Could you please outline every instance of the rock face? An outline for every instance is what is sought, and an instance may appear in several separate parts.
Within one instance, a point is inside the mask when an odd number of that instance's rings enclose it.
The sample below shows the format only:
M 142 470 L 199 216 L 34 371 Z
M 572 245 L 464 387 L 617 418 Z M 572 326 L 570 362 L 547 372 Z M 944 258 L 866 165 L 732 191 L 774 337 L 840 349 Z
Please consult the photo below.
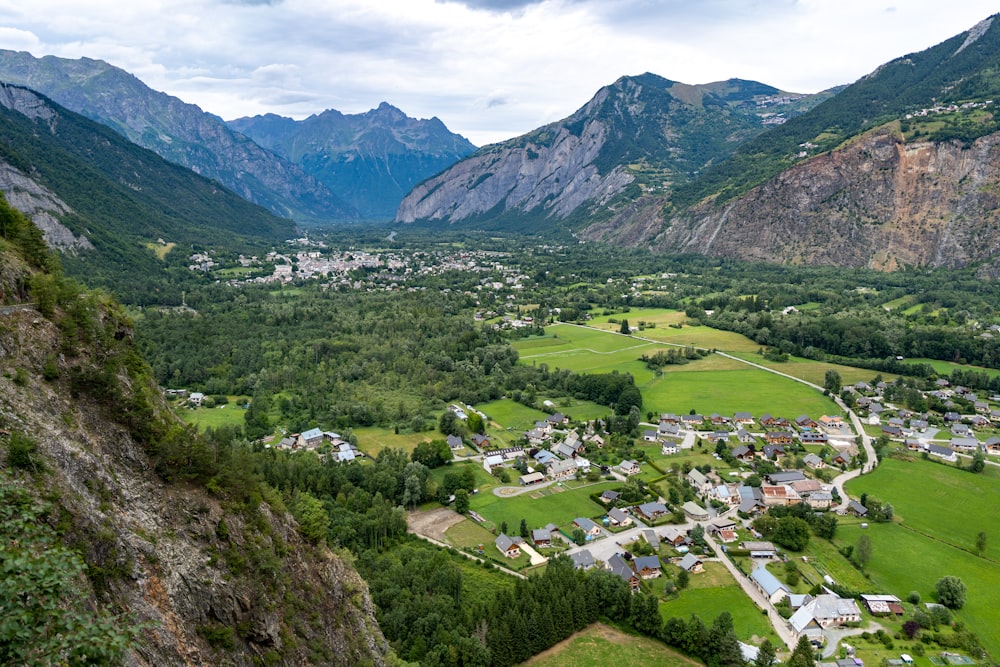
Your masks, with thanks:
M 93 250 L 94 247 L 86 236 L 76 235 L 58 220 L 62 217 L 73 213 L 72 208 L 53 193 L 11 165 L 0 160 L 0 190 L 11 206 L 25 214 L 42 230 L 46 243 L 50 248 L 71 253 L 80 250 Z
M 575 214 L 606 215 L 630 204 L 638 196 L 660 192 L 678 182 L 685 182 L 705 166 L 730 154 L 742 141 L 763 131 L 766 118 L 783 113 L 797 113 L 825 97 L 789 95 L 757 82 L 734 80 L 696 86 L 678 83 L 649 73 L 634 77 L 624 77 L 599 91 L 585 106 L 566 119 L 511 140 L 483 148 L 446 171 L 418 185 L 401 203 L 395 219 L 400 222 L 423 220 L 462 221 L 477 218 L 512 218 L 523 215 L 560 220 Z
M 418 183 L 440 172 L 474 151 L 475 147 L 467 139 L 449 131 L 439 119 L 413 119 L 384 101 L 378 108 L 362 114 L 344 114 L 332 109 L 299 121 L 274 115 L 259 116 L 228 121 L 230 127 L 248 136 L 260 145 L 295 163 L 355 209 L 366 219 L 391 219 L 404 196 Z
M 29 435 L 37 444 L 47 471 L 35 477 L 33 488 L 56 503 L 64 541 L 81 552 L 88 564 L 94 606 L 112 611 L 126 622 L 146 625 L 125 663 L 138 666 L 253 665 L 384 665 L 389 649 L 376 623 L 366 585 L 353 568 L 328 550 L 303 543 L 290 517 L 263 502 L 256 510 L 235 512 L 217 498 L 190 484 L 166 482 L 155 473 L 147 453 L 124 427 L 108 419 L 107 408 L 86 394 L 71 395 L 71 379 L 78 369 L 96 361 L 81 355 L 65 355 L 60 329 L 33 309 L 7 307 L 0 315 L 0 428 Z M 42 380 L 42 366 L 57 358 L 61 379 Z M 132 334 L 122 323 L 104 322 L 118 339 L 127 341 Z M 0 252 L 0 266 L 11 256 Z M 15 369 L 20 369 L 21 379 L 14 382 Z
M 909 266 L 959 267 L 991 260 L 1000 250 L 1000 134 L 987 135 L 966 146 L 959 142 L 906 142 L 888 127 L 864 136 L 841 149 L 800 163 L 744 196 L 724 204 L 704 203 L 666 221 L 662 217 L 662 200 L 649 201 L 606 224 L 588 229 L 587 237 L 615 241 L 647 244 L 664 251 L 697 253 L 759 261 L 833 265 L 893 270 Z
M 155 152 L 168 161 L 187 167 L 202 175 L 216 180 L 234 192 L 278 215 L 304 221 L 333 221 L 357 218 L 357 213 L 296 165 L 259 146 L 247 137 L 228 128 L 221 119 L 179 99 L 151 89 L 133 76 L 102 61 L 89 59 L 70 60 L 48 56 L 38 59 L 25 52 L 0 50 L 0 81 L 21 85 L 39 91 L 64 107 L 111 127 L 135 143 Z

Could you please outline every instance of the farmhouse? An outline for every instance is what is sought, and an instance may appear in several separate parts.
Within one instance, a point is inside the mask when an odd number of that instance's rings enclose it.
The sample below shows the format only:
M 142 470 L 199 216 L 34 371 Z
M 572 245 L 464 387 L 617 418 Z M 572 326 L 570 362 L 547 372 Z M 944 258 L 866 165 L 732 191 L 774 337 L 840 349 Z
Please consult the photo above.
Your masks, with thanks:
M 832 506 L 833 500 L 832 493 L 825 491 L 818 491 L 810 494 L 804 501 L 813 509 L 828 509 Z
M 505 557 L 512 558 L 518 558 L 521 554 L 519 546 L 510 537 L 502 533 L 495 539 L 495 544 L 497 548 Z
M 753 570 L 750 576 L 751 581 L 759 591 L 765 595 L 772 604 L 778 603 L 790 593 L 789 589 L 764 567 L 758 567 Z
M 318 428 L 314 428 L 300 434 L 298 441 L 298 447 L 308 449 L 315 449 L 323 443 L 324 436 L 322 430 Z

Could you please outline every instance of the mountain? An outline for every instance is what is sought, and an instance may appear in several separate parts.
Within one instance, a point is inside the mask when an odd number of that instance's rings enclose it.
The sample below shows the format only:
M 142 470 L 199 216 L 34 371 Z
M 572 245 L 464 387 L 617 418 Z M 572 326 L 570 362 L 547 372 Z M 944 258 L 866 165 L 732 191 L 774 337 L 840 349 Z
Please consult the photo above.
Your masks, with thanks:
M 327 222 L 357 218 L 357 212 L 292 163 L 259 146 L 247 137 L 229 128 L 221 119 L 179 99 L 151 89 L 134 76 L 103 61 L 84 58 L 74 60 L 47 56 L 35 59 L 30 53 L 0 50 L 0 81 L 21 85 L 40 92 L 65 107 L 112 128 L 135 143 L 155 152 L 165 159 L 217 181 L 234 192 L 282 217 L 290 217 L 303 222 Z
M 122 294 L 141 287 L 141 277 L 163 271 L 162 264 L 146 246 L 160 241 L 206 247 L 216 245 L 234 249 L 281 241 L 293 235 L 296 227 L 290 220 L 279 218 L 213 182 L 136 145 L 109 128 L 69 111 L 34 91 L 0 83 L 0 188 L 13 204 L 43 227 L 50 245 L 62 249 L 68 270 L 77 275 L 85 275 L 88 284 L 112 287 Z
M 735 79 L 703 85 L 688 85 L 648 74 L 629 76 L 601 89 L 586 105 L 567 118 L 511 140 L 483 148 L 442 173 L 420 184 L 401 202 L 396 221 L 439 220 L 454 222 L 478 219 L 511 220 L 526 216 L 554 220 L 590 216 L 605 217 L 641 195 L 668 191 L 695 178 L 706 167 L 725 158 L 748 139 L 822 101 L 833 93 L 810 96 L 790 94 L 760 83 Z
M 440 172 L 474 151 L 475 147 L 465 138 L 450 132 L 438 118 L 420 120 L 408 117 L 400 110 L 384 102 L 377 108 L 362 114 L 343 114 L 333 109 L 300 121 L 271 114 L 229 121 L 228 126 L 299 166 L 341 199 L 356 208 L 364 219 L 391 219 L 404 196 L 419 182 Z
M 59 275 L 57 261 L 47 252 L 37 229 L 0 199 L 0 427 L 0 617 L 0 665 L 115 664 L 189 667 L 204 665 L 384 665 L 393 658 L 375 618 L 368 587 L 349 562 L 322 545 L 304 539 L 278 493 L 269 492 L 230 444 L 205 439 L 168 410 L 147 366 L 138 355 L 128 314 L 106 295 L 84 291 Z
M 995 100 L 1000 102 L 1000 22 L 993 16 L 969 30 L 927 50 L 893 60 L 805 114 L 743 145 L 729 160 L 707 170 L 699 179 L 677 189 L 670 197 L 639 198 L 616 216 L 584 230 L 585 238 L 765 261 L 860 266 L 889 270 L 911 266 L 962 266 L 980 263 L 982 275 L 1000 276 L 996 250 L 1000 247 L 1000 129 Z

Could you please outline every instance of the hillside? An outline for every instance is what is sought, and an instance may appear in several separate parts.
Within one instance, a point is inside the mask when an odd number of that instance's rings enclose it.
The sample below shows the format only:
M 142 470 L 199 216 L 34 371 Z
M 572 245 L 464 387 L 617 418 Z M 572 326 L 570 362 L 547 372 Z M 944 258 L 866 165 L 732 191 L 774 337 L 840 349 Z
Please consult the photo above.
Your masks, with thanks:
M 271 114 L 228 121 L 230 127 L 246 135 L 262 146 L 297 164 L 308 174 L 323 184 L 338 197 L 352 206 L 366 219 L 391 219 L 404 196 L 419 182 L 442 171 L 476 149 L 467 139 L 450 132 L 438 118 L 418 120 L 407 116 L 400 110 L 384 102 L 377 108 L 362 114 L 343 114 L 333 109 L 300 121 Z
M 5 567 L 0 589 L 0 618 L 14 623 L 0 623 L 0 661 L 4 664 L 110 664 L 119 656 L 127 665 L 384 665 L 389 651 L 377 625 L 367 587 L 352 566 L 323 546 L 304 541 L 278 495 L 268 491 L 241 463 L 236 449 L 220 441 L 210 441 L 185 428 L 165 407 L 150 372 L 133 347 L 131 324 L 120 307 L 100 294 L 85 292 L 59 276 L 58 264 L 45 250 L 39 232 L 22 216 L 0 202 L 0 320 L 0 561 Z
M 40 92 L 66 108 L 110 127 L 131 141 L 153 151 L 165 159 L 218 182 L 247 200 L 266 208 L 276 215 L 306 222 L 326 222 L 355 219 L 357 212 L 334 196 L 331 192 L 292 163 L 261 147 L 245 136 L 229 128 L 221 119 L 179 99 L 151 89 L 134 76 L 103 61 L 84 58 L 74 60 L 47 56 L 39 59 L 26 52 L 0 50 L 0 81 L 25 86 Z
M 235 250 L 256 243 L 283 241 L 294 233 L 294 223 L 275 216 L 189 170 L 168 163 L 149 150 L 142 149 L 106 127 L 71 112 L 29 89 L 0 84 L 0 187 L 12 204 L 27 214 L 45 230 L 50 245 L 64 250 L 68 270 L 75 275 L 86 275 L 88 284 L 115 287 L 124 297 L 138 276 L 162 273 L 163 265 L 144 245 L 159 240 L 183 244 L 222 245 Z
M 671 81 L 652 74 L 622 78 L 599 91 L 589 102 L 570 117 L 511 140 L 483 148 L 441 174 L 417 186 L 403 201 L 397 214 L 397 221 L 438 220 L 454 222 L 476 219 L 514 219 L 526 215 L 554 220 L 591 215 L 602 217 L 642 195 L 666 192 L 695 177 L 702 169 L 728 156 L 741 144 L 773 124 L 782 122 L 830 95 L 804 96 L 789 94 L 756 82 L 736 80 L 694 86 Z

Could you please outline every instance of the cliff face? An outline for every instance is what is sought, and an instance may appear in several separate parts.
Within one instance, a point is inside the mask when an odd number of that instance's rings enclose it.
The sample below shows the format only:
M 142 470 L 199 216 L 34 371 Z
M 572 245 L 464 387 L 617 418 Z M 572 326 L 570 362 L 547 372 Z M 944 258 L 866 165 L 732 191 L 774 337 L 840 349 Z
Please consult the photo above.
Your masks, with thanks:
M 664 251 L 689 252 L 759 261 L 833 265 L 893 270 L 907 266 L 959 267 L 980 262 L 990 264 L 1000 245 L 1000 134 L 987 135 L 966 146 L 958 142 L 906 142 L 890 127 L 865 135 L 843 148 L 796 165 L 738 199 L 718 205 L 709 201 L 664 221 L 658 199 L 635 210 L 626 211 L 614 221 L 588 229 L 586 237 L 645 244 Z
M 142 377 L 126 370 L 135 360 L 115 366 L 114 357 L 129 357 L 131 329 L 115 307 L 94 307 L 94 297 L 79 299 L 108 343 L 82 347 L 64 334 L 69 320 L 60 320 L 61 329 L 29 305 L 0 308 L 0 472 L 13 468 L 3 455 L 10 433 L 22 434 L 37 444 L 38 459 L 45 471 L 15 472 L 12 478 L 56 506 L 52 518 L 63 542 L 81 554 L 87 564 L 91 605 L 146 627 L 125 659 L 128 665 L 383 665 L 389 649 L 376 623 L 366 585 L 350 564 L 326 549 L 305 544 L 279 502 L 254 502 L 237 511 L 232 500 L 211 495 L 199 486 L 182 482 L 167 483 L 158 475 L 144 445 L 115 416 L 118 405 L 133 405 Z M 29 270 L 8 253 L 0 253 L 5 268 L 25 279 Z M 8 305 L 20 297 L 16 284 L 0 291 Z

